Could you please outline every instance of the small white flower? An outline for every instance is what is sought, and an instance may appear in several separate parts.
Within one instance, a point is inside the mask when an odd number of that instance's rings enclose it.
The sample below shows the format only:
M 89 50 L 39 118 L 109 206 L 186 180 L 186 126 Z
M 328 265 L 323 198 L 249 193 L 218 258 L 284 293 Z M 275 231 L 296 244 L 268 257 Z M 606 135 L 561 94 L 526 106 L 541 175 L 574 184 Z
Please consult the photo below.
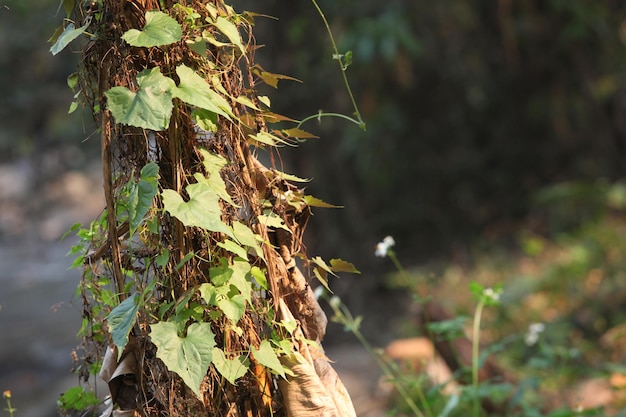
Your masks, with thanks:
M 390 236 L 386 236 L 383 240 L 377 244 L 375 254 L 378 257 L 383 257 L 387 256 L 389 248 L 390 248 L 395 245 L 395 240 Z
M 500 302 L 501 291 L 495 291 L 490 287 L 483 290 L 483 295 L 484 295 L 492 300 L 496 302 Z
M 584 411 L 584 407 L 580 404 L 578 405 L 577 406 L 574 411 L 579 414 L 583 412 Z
M 320 300 L 319 299 L 324 293 L 324 287 L 320 285 L 321 286 L 316 287 L 314 291 L 314 296 L 316 300 Z
M 341 302 L 340 298 L 338 296 L 334 295 L 330 298 L 329 303 L 333 308 L 337 308 L 340 306 Z
M 545 329 L 545 325 L 542 323 L 533 323 L 529 325 L 528 330 L 525 336 L 525 342 L 527 346 L 532 346 L 536 344 L 539 338 L 539 336 Z

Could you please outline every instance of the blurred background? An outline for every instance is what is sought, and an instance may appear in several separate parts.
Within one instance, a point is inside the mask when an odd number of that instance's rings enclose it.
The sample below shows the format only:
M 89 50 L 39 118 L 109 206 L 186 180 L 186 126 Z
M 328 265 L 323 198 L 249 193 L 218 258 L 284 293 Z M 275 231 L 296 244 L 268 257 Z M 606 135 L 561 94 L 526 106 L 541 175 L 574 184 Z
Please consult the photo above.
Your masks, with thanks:
M 622 289 L 626 251 L 624 243 L 626 127 L 626 6 L 622 1 L 564 0 L 444 0 L 435 2 L 415 0 L 320 0 L 341 52 L 352 51 L 354 61 L 346 71 L 368 130 L 364 131 L 342 119 L 325 118 L 302 126 L 320 137 L 281 152 L 286 172 L 312 179 L 307 192 L 344 209 L 316 209 L 307 231 L 308 254 L 351 261 L 363 272 L 359 277 L 345 276 L 330 285 L 356 315 L 364 315 L 363 332 L 376 346 L 416 332 L 410 323 L 411 301 L 395 278 L 390 260 L 374 257 L 375 244 L 388 234 L 396 239 L 395 251 L 414 279 L 453 312 L 469 309 L 466 282 L 505 283 L 504 305 L 492 319 L 499 329 L 492 338 L 526 328 L 520 316 L 531 311 L 537 321 L 552 321 L 561 331 L 563 345 L 579 340 L 580 356 L 591 369 L 605 360 L 608 347 L 599 341 L 623 322 L 626 291 Z M 80 272 L 67 270 L 72 260 L 66 256 L 73 239 L 59 240 L 74 222 L 89 223 L 102 209 L 98 138 L 88 115 L 67 113 L 73 95 L 65 83 L 80 57 L 69 48 L 53 58 L 46 41 L 63 19 L 58 0 L 0 0 L 0 390 L 11 389 L 21 417 L 53 415 L 55 397 L 77 381 L 69 372 L 81 308 L 72 299 Z M 233 1 L 236 10 L 251 10 L 277 19 L 256 18 L 257 60 L 266 70 L 295 77 L 303 82 L 280 81 L 278 91 L 264 87 L 276 112 L 300 120 L 321 110 L 349 114 L 353 111 L 324 26 L 311 1 Z M 338 326 L 330 325 L 328 344 L 338 346 L 355 341 Z M 624 358 L 611 356 L 618 365 Z

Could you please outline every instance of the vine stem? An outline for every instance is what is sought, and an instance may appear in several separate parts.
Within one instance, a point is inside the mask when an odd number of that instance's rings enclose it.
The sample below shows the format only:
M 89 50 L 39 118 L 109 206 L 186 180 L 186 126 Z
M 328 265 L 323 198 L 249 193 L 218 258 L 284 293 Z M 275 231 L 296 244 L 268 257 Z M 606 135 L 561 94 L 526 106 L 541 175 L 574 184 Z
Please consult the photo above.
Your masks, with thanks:
M 482 296 L 476 308 L 474 317 L 473 328 L 472 363 L 472 383 L 474 394 L 473 401 L 474 411 L 474 417 L 478 417 L 480 412 L 480 404 L 478 392 L 479 347 L 480 329 L 480 324 L 482 316 L 482 312 L 485 305 L 485 300 Z
M 362 130 L 366 130 L 366 125 L 362 118 L 347 78 L 346 69 L 340 57 L 342 56 L 339 52 L 329 24 L 322 10 L 316 0 L 311 0 L 318 13 L 322 19 L 328 33 L 333 50 L 333 59 L 336 59 L 340 68 L 345 86 L 354 109 L 354 114 L 356 117 L 356 121 L 346 116 L 342 116 L 358 124 Z M 309 117 L 300 122 L 300 124 L 307 120 L 315 117 Z M 333 113 L 328 115 L 334 115 Z M 314 116 L 318 117 L 319 115 Z

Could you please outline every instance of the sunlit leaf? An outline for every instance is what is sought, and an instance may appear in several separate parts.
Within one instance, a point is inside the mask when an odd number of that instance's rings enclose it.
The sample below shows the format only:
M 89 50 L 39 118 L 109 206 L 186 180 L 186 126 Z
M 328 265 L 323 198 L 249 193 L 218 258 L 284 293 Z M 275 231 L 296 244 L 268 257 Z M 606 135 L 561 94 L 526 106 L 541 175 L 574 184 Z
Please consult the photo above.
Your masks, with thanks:
M 258 220 L 264 225 L 268 227 L 276 228 L 280 228 L 287 231 L 291 233 L 291 231 L 286 225 L 282 219 L 275 213 L 271 211 L 267 210 L 263 214 L 258 216 Z
M 336 258 L 329 260 L 332 271 L 337 272 L 344 272 L 360 274 L 360 272 L 352 263 Z
M 186 226 L 191 226 L 200 227 L 209 231 L 224 233 L 234 239 L 232 229 L 221 220 L 221 210 L 219 202 L 219 198 L 211 188 L 207 180 L 186 186 L 186 190 L 189 196 L 189 201 L 185 201 L 175 190 L 167 189 L 162 192 L 164 209 L 179 220 Z
M 273 371 L 275 373 L 285 378 L 285 369 L 279 360 L 270 342 L 266 340 L 261 341 L 259 349 L 257 349 L 253 346 L 251 346 L 251 351 L 252 355 L 257 362 Z
M 271 107 L 271 102 L 269 97 L 267 96 L 259 96 L 257 97 L 259 101 L 268 107 Z
M 55 55 L 62 51 L 66 46 L 85 32 L 90 23 L 90 19 L 82 26 L 76 29 L 73 23 L 69 23 L 55 41 L 53 45 L 51 46 L 50 51 L 53 55 Z
M 296 182 L 309 182 L 312 180 L 305 178 L 301 178 L 295 175 L 286 173 L 281 171 L 275 171 L 275 174 L 281 178 L 287 181 Z
M 157 357 L 163 361 L 169 370 L 179 375 L 198 397 L 202 398 L 200 387 L 203 379 L 212 361 L 212 352 L 215 345 L 215 336 L 211 329 L 211 323 L 193 323 L 188 327 L 186 336 L 182 337 L 178 335 L 176 323 L 171 322 L 159 322 L 151 326 L 150 338 L 157 347 Z
M 173 95 L 178 98 L 187 103 L 223 116 L 230 120 L 232 114 L 232 110 L 227 100 L 211 88 L 208 82 L 192 69 L 182 64 L 175 69 L 180 81 L 179 85 L 172 90 Z
M 251 275 L 256 283 L 263 289 L 266 290 L 269 288 L 266 276 L 260 268 L 254 265 L 251 269 Z
M 173 80 L 162 75 L 158 67 L 150 69 L 144 70 L 137 75 L 138 92 L 134 92 L 125 87 L 120 86 L 114 87 L 105 92 L 107 99 L 107 105 L 117 123 L 129 125 L 159 131 L 168 128 L 173 106 L 172 101 L 172 89 L 176 87 Z
M 192 116 L 199 128 L 205 131 L 215 133 L 218 129 L 218 115 L 214 112 L 203 109 L 197 108 L 192 111 Z
M 247 258 L 247 250 L 237 243 L 231 240 L 228 239 L 223 242 L 218 242 L 217 245 L 240 257 L 245 258 Z
M 290 129 L 283 129 L 282 132 L 286 135 L 294 138 L 303 139 L 318 138 L 318 136 L 312 134 L 304 130 L 297 128 L 292 128 Z
M 228 161 L 223 156 L 211 153 L 206 150 L 202 149 L 200 150 L 203 160 L 203 165 L 209 174 L 208 183 L 215 193 L 223 200 L 227 202 L 234 207 L 238 207 L 232 200 L 226 189 L 226 185 L 221 176 L 221 169 L 228 165 Z
M 129 334 L 136 321 L 139 305 L 139 299 L 138 294 L 134 294 L 126 299 L 114 308 L 108 315 L 106 319 L 109 332 L 114 343 L 118 348 L 118 356 L 121 355 L 129 339 Z
M 236 294 L 231 297 L 224 295 L 217 297 L 216 302 L 217 306 L 222 310 L 224 314 L 233 324 L 237 324 L 245 312 L 246 306 L 246 302 L 244 298 L 241 294 Z
M 248 226 L 240 222 L 236 221 L 232 224 L 235 237 L 241 244 L 249 247 L 253 249 L 258 257 L 265 260 L 264 254 L 262 249 L 258 241 L 257 236 Z M 247 256 L 242 256 L 242 258 L 247 258 Z
M 312 207 L 329 208 L 343 208 L 343 206 L 338 206 L 327 203 L 320 199 L 312 196 L 310 195 L 305 195 L 303 198 L 306 203 L 310 206 Z
M 219 15 L 213 24 L 227 37 L 232 44 L 238 47 L 242 54 L 245 54 L 245 49 L 242 43 L 241 36 L 238 29 L 236 25 L 229 20 Z
M 244 105 L 245 106 L 255 110 L 260 110 L 253 102 L 252 100 L 245 96 L 242 95 L 234 99 L 237 102 Z
M 225 354 L 220 348 L 214 348 L 212 361 L 217 371 L 232 384 L 234 385 L 238 379 L 245 375 L 248 371 L 249 365 L 249 360 L 242 355 L 231 359 L 226 358 Z
M 278 74 L 268 72 L 264 70 L 257 64 L 253 69 L 253 73 L 260 77 L 265 83 L 277 89 L 279 80 L 290 80 L 300 82 L 300 80 L 289 76 Z
M 252 290 L 252 285 L 250 271 L 251 273 L 251 267 L 247 260 L 240 258 L 235 258 L 232 266 L 233 270 L 233 274 L 229 282 L 233 286 L 236 288 L 247 302 L 251 302 Z
M 130 29 L 121 36 L 129 45 L 140 47 L 150 47 L 168 45 L 176 42 L 180 40 L 182 36 L 182 30 L 180 24 L 174 19 L 165 13 L 158 11 L 147 11 L 145 15 L 146 22 L 142 30 Z

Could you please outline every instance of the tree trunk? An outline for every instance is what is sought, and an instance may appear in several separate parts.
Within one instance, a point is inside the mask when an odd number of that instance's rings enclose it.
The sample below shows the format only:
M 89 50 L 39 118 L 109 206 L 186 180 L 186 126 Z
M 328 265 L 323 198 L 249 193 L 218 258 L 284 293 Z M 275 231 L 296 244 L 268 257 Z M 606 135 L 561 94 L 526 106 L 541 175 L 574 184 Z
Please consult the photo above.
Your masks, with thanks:
M 256 157 L 265 151 L 273 163 L 278 143 L 296 143 L 302 131 L 270 129 L 266 125 L 286 118 L 271 113 L 267 99 L 257 97 L 256 84 L 262 81 L 272 84 L 283 78 L 254 65 L 253 14 L 238 14 L 221 1 L 107 0 L 92 3 L 76 2 L 73 15 L 76 27 L 84 25 L 92 36 L 84 48 L 76 85 L 82 102 L 93 110 L 101 138 L 106 211 L 90 227 L 79 232 L 86 247 L 82 256 L 84 272 L 80 288 L 84 315 L 82 354 L 76 366 L 87 380 L 91 364 L 103 362 L 99 373 L 111 390 L 110 415 L 173 416 L 355 416 L 350 398 L 320 347 L 327 321 L 310 288 L 310 274 L 322 280 L 333 269 L 318 258 L 309 262 L 301 239 L 311 210 L 303 193 L 272 165 L 266 168 Z

